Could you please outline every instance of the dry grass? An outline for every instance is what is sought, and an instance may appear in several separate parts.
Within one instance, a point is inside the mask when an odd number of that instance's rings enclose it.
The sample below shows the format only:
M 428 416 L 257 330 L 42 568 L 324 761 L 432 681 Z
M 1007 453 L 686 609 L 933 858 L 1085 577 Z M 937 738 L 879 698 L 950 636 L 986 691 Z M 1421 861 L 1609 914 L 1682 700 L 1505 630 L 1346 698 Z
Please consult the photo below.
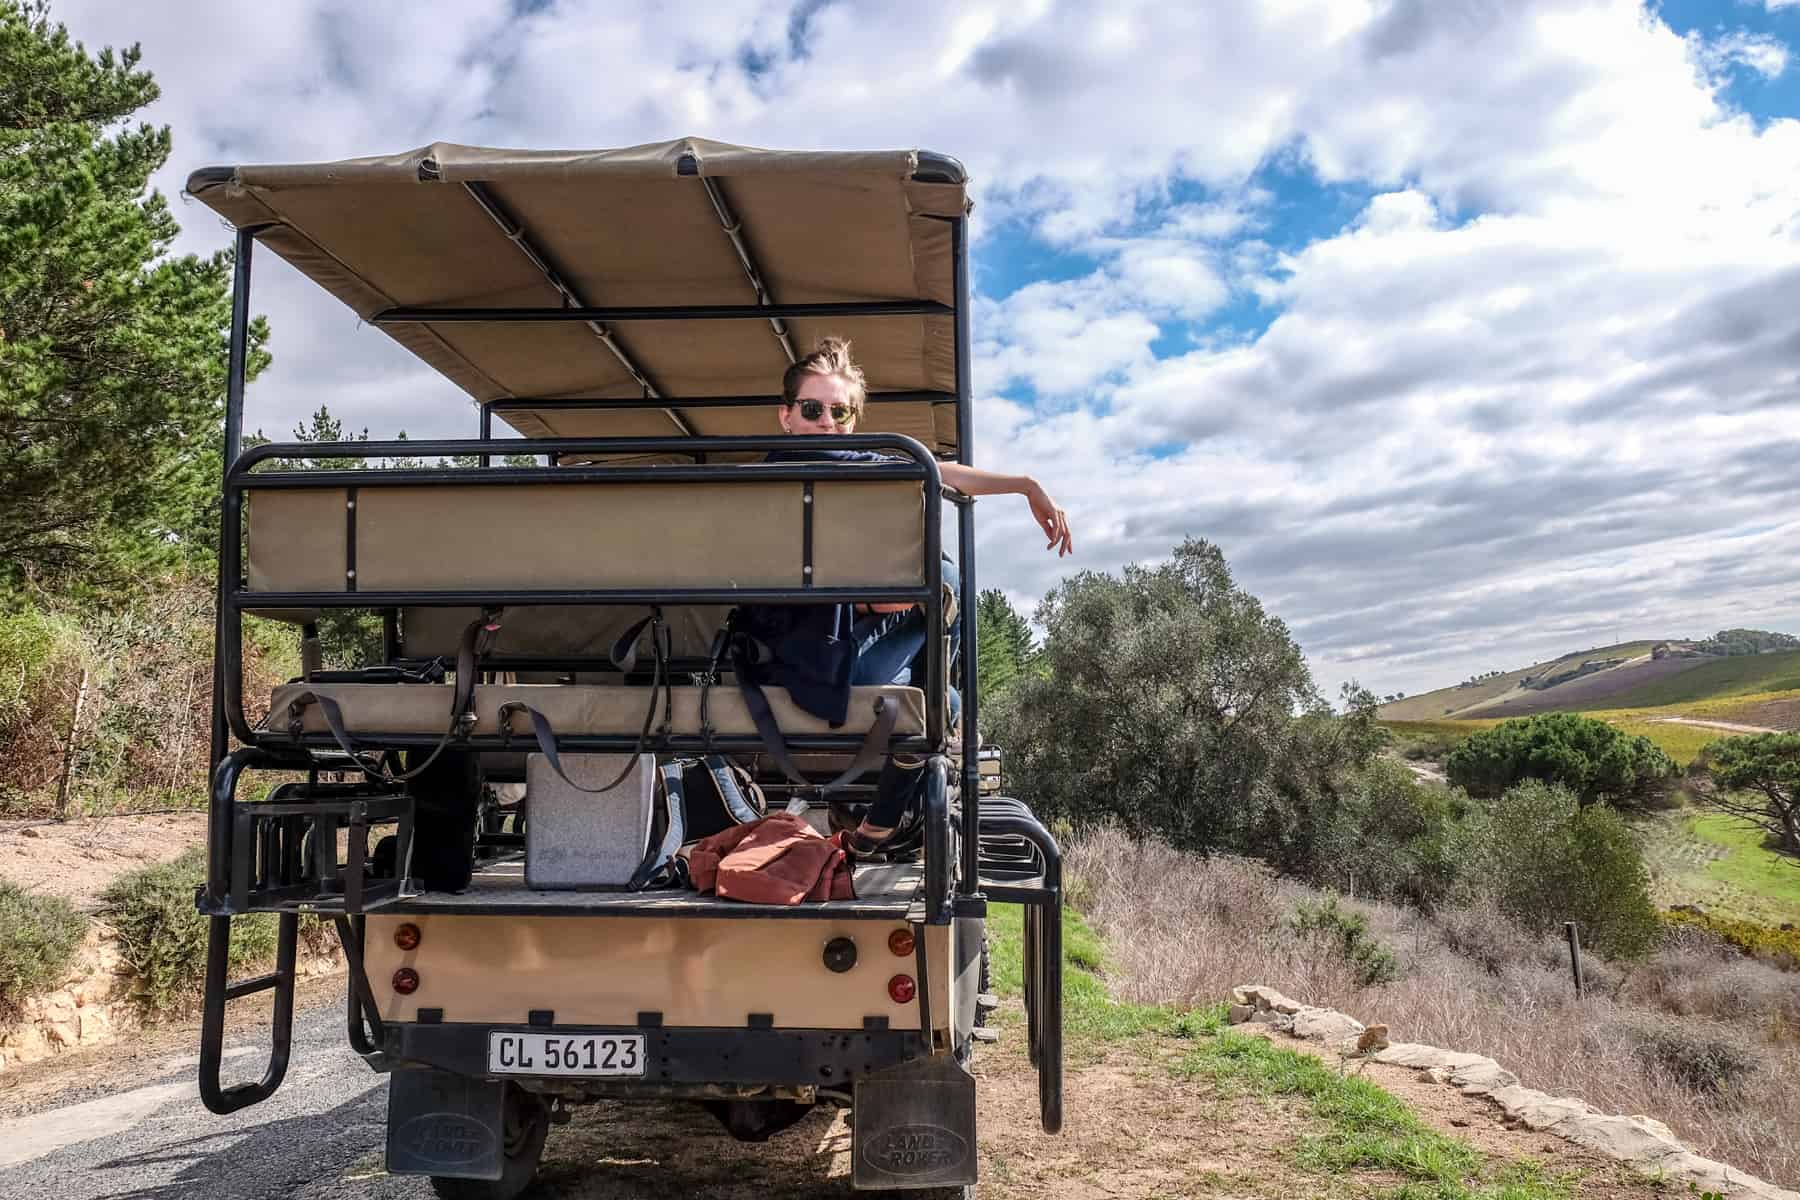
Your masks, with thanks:
M 1076 897 L 1110 944 L 1114 990 L 1125 1000 L 1183 1006 L 1213 1004 L 1240 983 L 1268 983 L 1301 1000 L 1390 1024 L 1395 1038 L 1491 1055 L 1538 1090 L 1580 1097 L 1607 1111 L 1658 1116 L 1699 1152 L 1790 1187 L 1800 1180 L 1800 977 L 1737 956 L 1705 936 L 1686 935 L 1631 972 L 1589 959 L 1590 999 L 1574 999 L 1563 946 L 1520 933 L 1496 913 L 1464 910 L 1427 916 L 1385 904 L 1349 904 L 1367 917 L 1370 932 L 1400 958 L 1401 976 L 1393 983 L 1363 986 L 1353 965 L 1292 928 L 1288 919 L 1301 901 L 1318 901 L 1316 891 L 1272 877 L 1259 864 L 1219 857 L 1204 860 L 1107 831 L 1078 840 L 1068 854 Z
M 41 816 L 53 814 L 59 782 L 67 760 L 69 815 L 92 815 L 203 802 L 209 748 L 214 597 L 211 581 L 192 576 L 166 579 L 145 589 L 145 597 L 113 609 L 26 606 L 0 617 L 0 815 Z M 249 706 L 266 705 L 270 687 L 294 671 L 293 630 L 255 622 L 245 643 L 246 697 Z

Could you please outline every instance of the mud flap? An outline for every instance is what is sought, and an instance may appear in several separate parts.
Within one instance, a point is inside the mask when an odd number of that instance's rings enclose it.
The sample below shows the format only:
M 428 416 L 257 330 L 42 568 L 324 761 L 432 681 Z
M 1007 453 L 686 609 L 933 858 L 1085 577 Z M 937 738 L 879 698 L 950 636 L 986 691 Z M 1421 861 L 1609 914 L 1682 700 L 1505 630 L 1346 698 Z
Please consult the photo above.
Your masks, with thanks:
M 503 1173 L 505 1082 L 474 1079 L 444 1071 L 405 1069 L 391 1074 L 388 1110 L 387 1168 L 390 1173 L 498 1180 Z
M 948 1054 L 915 1059 L 857 1080 L 854 1093 L 852 1186 L 856 1188 L 911 1189 L 976 1183 L 976 1095 L 974 1078 Z

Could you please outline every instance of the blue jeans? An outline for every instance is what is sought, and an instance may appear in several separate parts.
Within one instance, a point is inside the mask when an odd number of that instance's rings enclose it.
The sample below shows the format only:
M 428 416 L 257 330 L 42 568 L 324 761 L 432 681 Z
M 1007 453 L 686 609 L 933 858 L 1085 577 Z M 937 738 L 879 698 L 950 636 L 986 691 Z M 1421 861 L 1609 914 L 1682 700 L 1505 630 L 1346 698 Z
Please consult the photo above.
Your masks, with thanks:
M 917 607 L 901 612 L 871 614 L 858 620 L 852 632 L 859 652 L 850 677 L 853 686 L 909 685 L 924 688 L 927 673 L 924 654 L 928 642 L 925 609 Z M 877 798 L 866 816 L 872 825 L 892 829 L 908 809 L 922 797 L 924 778 L 923 768 L 897 768 L 890 759 L 883 772 Z M 947 632 L 949 638 L 948 679 L 954 679 L 959 656 L 962 623 L 960 618 L 950 623 Z M 954 564 L 947 559 L 942 564 L 943 583 L 960 605 L 960 577 Z M 953 685 L 948 688 L 948 722 L 953 728 L 960 719 L 961 701 L 959 691 Z

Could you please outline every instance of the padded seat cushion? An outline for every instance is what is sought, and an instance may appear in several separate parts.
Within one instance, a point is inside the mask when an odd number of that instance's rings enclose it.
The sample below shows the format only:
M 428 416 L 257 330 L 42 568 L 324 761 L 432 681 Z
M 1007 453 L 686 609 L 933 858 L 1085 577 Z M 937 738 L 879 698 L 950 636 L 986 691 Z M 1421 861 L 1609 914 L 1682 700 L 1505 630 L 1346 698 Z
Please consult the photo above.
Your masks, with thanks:
M 638 735 L 652 697 L 652 688 L 620 685 L 497 684 L 476 686 L 473 705 L 477 720 L 474 735 L 499 734 L 498 711 L 504 703 L 522 702 L 544 714 L 558 735 Z M 336 700 L 350 735 L 409 734 L 441 735 L 448 728 L 454 688 L 449 685 L 291 683 L 274 688 L 266 728 L 280 732 L 287 728 L 289 704 L 308 691 Z M 875 699 L 885 697 L 899 706 L 894 736 L 923 736 L 925 729 L 924 692 L 905 686 L 853 687 L 847 723 L 837 729 L 797 707 L 782 687 L 763 688 L 779 728 L 787 735 L 866 733 L 875 721 Z M 717 734 L 756 735 L 755 727 L 737 686 L 725 684 L 712 687 L 708 705 L 710 722 Z M 700 687 L 680 684 L 673 688 L 671 732 L 679 736 L 700 735 Z M 308 704 L 302 716 L 305 733 L 329 733 L 319 705 Z M 530 741 L 529 722 L 515 715 L 512 733 Z M 653 726 L 661 724 L 664 702 L 658 692 Z

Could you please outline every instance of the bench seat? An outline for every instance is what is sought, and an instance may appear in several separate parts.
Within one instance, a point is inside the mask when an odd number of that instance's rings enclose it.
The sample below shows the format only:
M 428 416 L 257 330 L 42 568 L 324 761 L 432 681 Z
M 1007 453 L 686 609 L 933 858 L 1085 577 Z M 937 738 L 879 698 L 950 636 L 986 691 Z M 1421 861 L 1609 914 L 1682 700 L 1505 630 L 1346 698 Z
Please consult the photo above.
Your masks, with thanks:
M 652 689 L 638 685 L 494 684 L 474 688 L 475 735 L 499 735 L 498 710 L 505 704 L 519 701 L 543 713 L 558 736 L 636 736 L 643 726 L 646 707 L 652 702 Z M 280 733 L 288 728 L 290 704 L 308 691 L 337 701 L 351 737 L 409 734 L 441 735 L 448 728 L 454 689 L 452 685 L 293 683 L 275 687 L 265 728 Z M 897 705 L 896 738 L 925 734 L 925 702 L 922 690 L 904 686 L 854 686 L 845 725 L 835 728 L 799 708 L 782 687 L 763 688 L 779 728 L 789 736 L 867 733 L 875 722 L 875 701 L 882 697 Z M 736 685 L 723 684 L 712 687 L 708 705 L 710 723 L 717 735 L 756 735 L 755 725 Z M 678 684 L 672 688 L 672 735 L 700 736 L 700 686 Z M 302 713 L 302 728 L 306 734 L 329 734 L 320 706 L 308 703 Z M 522 714 L 513 718 L 513 735 L 528 742 L 532 734 Z M 665 700 L 657 692 L 653 729 L 661 725 Z

